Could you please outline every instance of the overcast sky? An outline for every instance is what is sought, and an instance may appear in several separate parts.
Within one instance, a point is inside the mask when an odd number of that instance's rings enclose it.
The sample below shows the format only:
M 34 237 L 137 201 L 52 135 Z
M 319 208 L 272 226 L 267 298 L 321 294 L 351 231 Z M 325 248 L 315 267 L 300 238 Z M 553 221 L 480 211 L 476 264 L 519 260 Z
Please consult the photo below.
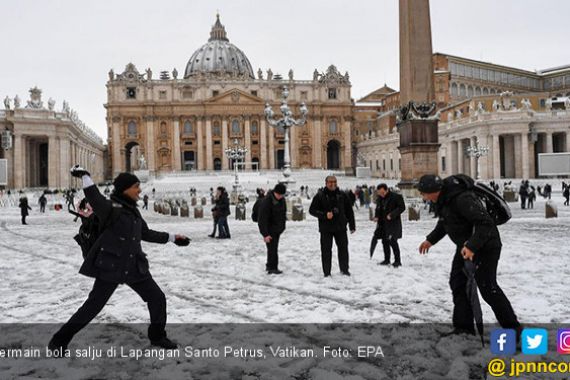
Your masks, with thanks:
M 386 83 L 395 89 L 399 89 L 398 30 L 398 0 L 315 0 L 293 1 L 228 0 L 116 1 L 40 0 L 1 0 L 0 13 L 0 97 L 19 95 L 24 104 L 29 97 L 27 90 L 36 85 L 43 90 L 44 104 L 51 97 L 56 100 L 56 109 L 61 109 L 62 101 L 67 100 L 83 121 L 106 139 L 105 109 L 107 73 L 111 67 L 119 74 L 128 62 L 133 62 L 140 71 L 150 66 L 156 78 L 161 70 L 171 70 L 175 67 L 182 74 L 190 55 L 207 41 L 218 10 L 231 42 L 246 53 L 255 71 L 260 68 L 284 75 L 292 68 L 296 79 L 310 79 L 315 68 L 322 72 L 332 63 L 343 73 L 349 71 L 352 84 L 352 97 L 358 99 Z M 432 41 L 434 51 L 530 70 L 570 64 L 568 21 L 570 0 L 431 0 Z

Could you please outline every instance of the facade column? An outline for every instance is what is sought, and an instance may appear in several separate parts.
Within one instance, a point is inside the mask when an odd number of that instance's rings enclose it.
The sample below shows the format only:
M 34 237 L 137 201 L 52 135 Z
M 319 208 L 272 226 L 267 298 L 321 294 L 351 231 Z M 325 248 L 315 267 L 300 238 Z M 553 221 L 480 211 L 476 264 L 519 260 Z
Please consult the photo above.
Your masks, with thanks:
M 203 148 L 204 141 L 203 140 L 203 117 L 199 117 L 197 120 L 197 130 L 196 134 L 197 138 L 197 164 L 196 168 L 199 170 L 205 170 L 205 162 Z
M 472 178 L 476 178 L 477 165 L 476 158 L 477 157 L 470 156 L 470 175 Z M 475 137 L 471 137 L 469 140 L 470 144 L 470 146 L 475 146 L 477 141 Z
M 59 150 L 60 158 L 60 186 L 67 188 L 71 187 L 71 177 L 69 171 L 71 167 L 70 156 L 70 142 L 69 138 L 64 138 L 66 139 L 60 140 L 60 152 Z
M 59 153 L 59 141 L 57 137 L 53 136 L 49 136 L 48 149 L 48 188 L 57 188 L 61 186 L 59 179 L 59 167 L 58 163 Z
M 274 127 L 268 127 L 269 149 L 268 153 L 269 157 L 269 169 L 274 169 L 276 168 L 275 163 L 275 158 L 276 154 L 274 146 L 275 138 L 275 129 Z
M 570 152 L 570 132 L 566 132 L 566 150 L 564 151 L 569 152 Z
M 244 167 L 244 171 L 245 170 L 247 166 L 250 170 L 251 168 L 251 144 L 250 123 L 250 119 L 248 116 L 245 121 L 244 129 L 245 139 L 245 147 L 248 150 L 245 157 L 246 167 Z
M 290 164 L 292 169 L 298 167 L 297 152 L 298 148 L 296 147 L 298 146 L 297 141 L 297 130 L 301 127 L 293 127 L 289 129 L 290 137 L 289 145 L 290 151 Z
M 146 149 L 148 169 L 153 174 L 156 170 L 155 156 L 154 141 L 155 141 L 154 134 L 154 116 L 145 116 L 147 132 L 146 137 Z
M 553 136 L 552 132 L 546 132 L 545 136 L 546 140 L 546 152 L 544 153 L 553 153 Z
M 492 149 L 493 161 L 492 159 L 493 167 L 493 179 L 497 180 L 501 178 L 501 174 L 500 151 L 500 135 L 492 135 Z
M 172 163 L 174 171 L 178 171 L 182 170 L 181 160 L 181 156 L 180 133 L 180 129 L 179 120 L 177 119 L 173 121 L 173 144 L 174 152 L 173 163 Z
M 212 145 L 212 130 L 211 119 L 207 117 L 206 122 L 206 170 L 210 171 L 213 170 L 213 166 Z
M 351 133 L 351 122 L 345 119 L 343 123 L 344 127 L 342 128 L 344 140 L 344 145 L 345 147 L 344 152 L 344 156 L 340 166 L 341 169 L 351 169 L 352 165 L 352 156 Z M 395 170 L 395 164 L 394 167 Z
M 455 174 L 453 169 L 454 159 L 453 155 L 454 155 L 453 147 L 454 147 L 453 141 L 449 141 L 447 145 L 446 158 L 446 175 L 451 175 Z
M 13 173 L 14 179 L 13 183 L 15 189 L 19 189 L 23 188 L 24 184 L 25 167 L 23 158 L 24 156 L 23 137 L 18 134 L 14 134 L 13 157 Z
M 514 173 L 508 177 L 515 178 L 522 178 L 522 153 L 516 148 L 521 146 L 521 134 L 510 135 L 512 141 L 509 145 L 510 150 L 506 150 L 506 152 L 513 152 L 514 154 L 513 161 Z
M 490 151 L 489 142 L 489 135 L 482 136 L 479 137 L 479 142 L 480 146 L 485 146 L 489 148 L 487 155 L 480 157 L 479 162 L 480 173 L 481 179 L 487 180 L 490 179 L 490 173 L 492 173 L 490 166 L 491 161 L 489 158 Z
M 528 179 L 529 177 L 529 150 L 528 137 L 528 133 L 522 133 L 520 136 L 521 144 L 521 148 L 522 178 L 524 179 Z
M 112 177 L 115 178 L 119 173 L 123 171 L 122 167 L 123 161 L 121 154 L 121 145 L 120 134 L 121 130 L 120 119 L 119 117 L 113 117 L 112 122 L 112 153 L 111 151 L 112 159 Z M 72 159 L 75 164 L 77 160 L 76 153 L 76 144 L 73 144 L 72 149 Z M 147 152 L 146 157 L 148 163 L 149 156 L 148 152 Z M 147 144 L 147 151 L 148 151 L 148 143 Z M 146 140 L 149 140 L 148 136 Z
M 268 163 L 267 142 L 267 126 L 266 121 L 263 117 L 260 121 L 260 151 L 261 149 L 260 159 L 261 169 L 265 170 L 269 169 Z
M 314 130 L 313 143 L 313 163 L 312 168 L 323 169 L 322 160 L 322 143 L 321 124 L 321 120 L 319 116 L 317 116 L 313 119 L 314 121 L 314 125 L 313 132 Z
M 457 142 L 457 156 L 458 174 L 463 174 L 464 172 L 464 152 L 463 141 L 464 140 L 460 139 Z
M 225 154 L 225 151 L 228 147 L 228 121 L 225 117 L 222 121 L 222 158 L 221 156 L 222 162 L 222 170 L 229 170 L 229 160 Z

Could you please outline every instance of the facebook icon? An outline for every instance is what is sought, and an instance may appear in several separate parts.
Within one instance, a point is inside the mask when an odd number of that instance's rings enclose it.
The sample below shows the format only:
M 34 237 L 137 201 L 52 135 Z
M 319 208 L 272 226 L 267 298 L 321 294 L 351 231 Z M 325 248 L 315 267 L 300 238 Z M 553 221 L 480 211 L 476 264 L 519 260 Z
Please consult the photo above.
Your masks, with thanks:
M 491 352 L 496 355 L 514 355 L 516 352 L 516 333 L 514 329 L 496 329 L 491 332 L 491 337 L 490 341 L 491 347 Z

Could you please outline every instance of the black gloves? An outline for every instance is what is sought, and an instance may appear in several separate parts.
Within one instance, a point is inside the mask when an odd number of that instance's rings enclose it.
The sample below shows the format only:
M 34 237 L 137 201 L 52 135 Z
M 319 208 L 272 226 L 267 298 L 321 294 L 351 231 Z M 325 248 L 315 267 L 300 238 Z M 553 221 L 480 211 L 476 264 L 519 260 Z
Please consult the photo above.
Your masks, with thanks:
M 174 242 L 177 246 L 188 246 L 190 242 L 190 239 L 187 237 L 183 237 L 185 238 L 176 238 Z
M 81 178 L 85 175 L 91 176 L 90 175 L 90 173 L 79 165 L 80 164 L 77 164 L 71 168 L 70 171 L 70 172 L 72 176 L 77 178 Z

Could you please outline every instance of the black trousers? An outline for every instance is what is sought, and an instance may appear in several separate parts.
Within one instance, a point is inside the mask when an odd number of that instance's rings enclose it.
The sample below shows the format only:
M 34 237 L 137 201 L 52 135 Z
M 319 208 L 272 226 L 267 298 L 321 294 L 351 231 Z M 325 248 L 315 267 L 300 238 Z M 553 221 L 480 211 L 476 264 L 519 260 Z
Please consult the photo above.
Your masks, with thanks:
M 501 247 L 497 246 L 484 252 L 479 253 L 480 257 L 476 259 L 477 268 L 475 274 L 475 278 L 477 285 L 482 297 L 485 301 L 492 309 L 500 325 L 504 328 L 509 328 L 518 329 L 520 325 L 513 309 L 509 301 L 498 284 L 496 279 L 497 267 L 500 255 Z M 471 304 L 466 292 L 467 276 L 463 270 L 464 266 L 464 260 L 460 252 L 462 247 L 458 247 L 453 259 L 449 283 L 452 291 L 454 305 L 453 316 L 453 327 L 474 332 L 474 318 Z
M 22 224 L 26 224 L 26 217 L 27 217 L 26 215 L 22 215 L 21 218 L 21 222 Z
M 384 254 L 384 262 L 390 262 L 391 253 L 390 249 L 392 249 L 394 253 L 394 258 L 396 263 L 401 263 L 400 253 L 399 246 L 397 240 L 399 239 L 387 239 L 382 237 L 382 227 L 377 227 L 372 238 L 370 249 L 370 253 L 372 257 L 374 252 L 377 245 L 378 240 L 382 241 L 383 250 Z
M 321 252 L 322 264 L 324 275 L 327 276 L 331 274 L 332 246 L 334 238 L 338 251 L 338 255 L 339 265 L 341 272 L 348 272 L 349 267 L 348 239 L 346 230 L 340 230 L 342 231 L 328 232 L 321 232 L 320 236 Z
M 267 255 L 266 270 L 278 270 L 278 247 L 279 243 L 280 235 L 271 235 L 272 239 L 270 243 L 266 243 L 267 251 Z
M 96 279 L 92 289 L 86 301 L 61 328 L 54 336 L 54 340 L 60 344 L 68 344 L 76 333 L 86 326 L 90 321 L 96 317 L 106 304 L 119 284 L 98 279 Z M 139 282 L 127 284 L 132 289 L 147 303 L 150 314 L 150 325 L 148 329 L 148 335 L 150 340 L 157 340 L 166 336 L 165 328 L 167 316 L 166 315 L 166 299 L 164 294 L 152 277 Z

